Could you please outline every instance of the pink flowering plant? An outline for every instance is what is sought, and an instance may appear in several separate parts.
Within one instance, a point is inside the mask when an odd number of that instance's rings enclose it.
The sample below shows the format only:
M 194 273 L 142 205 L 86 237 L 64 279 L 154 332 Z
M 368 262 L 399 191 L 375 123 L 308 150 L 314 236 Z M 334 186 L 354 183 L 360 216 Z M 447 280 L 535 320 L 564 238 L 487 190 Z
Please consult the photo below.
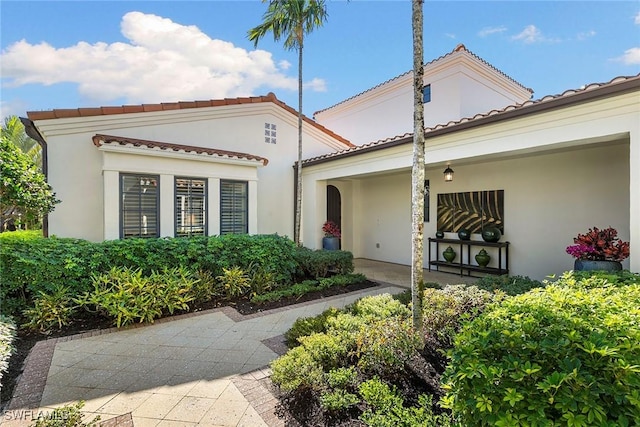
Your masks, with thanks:
M 326 221 L 323 226 L 322 229 L 323 232 L 325 237 L 332 237 L 341 238 L 341 232 L 339 227 L 332 221 Z
M 584 234 L 579 234 L 574 239 L 575 244 L 567 247 L 566 252 L 576 258 L 584 260 L 597 260 L 622 261 L 629 257 L 629 242 L 624 242 L 617 237 L 617 231 L 613 228 L 600 229 L 594 227 Z

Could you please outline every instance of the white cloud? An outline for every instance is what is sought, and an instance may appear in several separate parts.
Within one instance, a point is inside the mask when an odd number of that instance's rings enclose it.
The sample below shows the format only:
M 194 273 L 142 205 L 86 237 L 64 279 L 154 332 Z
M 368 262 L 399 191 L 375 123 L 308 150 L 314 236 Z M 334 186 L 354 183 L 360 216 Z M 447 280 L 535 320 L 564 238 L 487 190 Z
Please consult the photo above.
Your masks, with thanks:
M 640 12 L 638 12 L 635 17 L 634 19 L 634 23 L 638 25 L 640 25 Z
M 271 53 L 263 50 L 248 51 L 225 41 L 211 38 L 195 26 L 185 26 L 159 16 L 137 12 L 129 12 L 121 19 L 121 33 L 128 39 L 127 43 L 100 43 L 90 44 L 82 41 L 71 47 L 57 48 L 45 43 L 31 44 L 24 40 L 14 43 L 1 53 L 1 73 L 7 85 L 15 87 L 34 83 L 48 85 L 64 82 L 78 83 L 80 94 L 95 101 L 102 102 L 123 97 L 130 103 L 142 103 L 231 97 L 253 95 L 258 90 L 265 93 L 273 89 L 297 90 L 297 78 L 284 74 L 291 66 L 286 60 L 275 63 Z M 322 79 L 314 79 L 306 85 L 312 90 L 327 90 Z
M 444 35 L 448 38 L 452 39 L 456 39 L 456 34 L 452 33 L 445 33 Z
M 304 83 L 303 86 L 304 89 L 310 89 L 317 92 L 327 92 L 326 83 L 323 79 L 315 78 L 308 82 Z
M 612 59 L 615 61 L 624 63 L 626 65 L 635 65 L 640 64 L 640 47 L 635 47 L 629 49 L 625 51 L 623 55 L 619 57 Z
M 24 116 L 24 113 L 27 106 L 27 103 L 21 100 L 13 99 L 15 100 L 6 101 L 4 100 L 0 101 L 0 119 L 10 116 Z
M 528 44 L 538 43 L 542 42 L 557 43 L 562 41 L 561 39 L 553 38 L 548 37 L 542 34 L 541 30 L 534 25 L 528 25 L 518 34 L 511 37 L 512 40 L 525 42 L 523 43 Z
M 581 32 L 577 34 L 577 38 L 579 41 L 583 41 L 588 39 L 596 35 L 596 32 L 593 30 L 589 30 L 591 31 Z
M 503 26 L 498 26 L 500 27 L 486 27 L 481 30 L 478 32 L 478 36 L 483 37 L 485 37 L 494 34 L 501 33 L 507 31 L 507 28 Z

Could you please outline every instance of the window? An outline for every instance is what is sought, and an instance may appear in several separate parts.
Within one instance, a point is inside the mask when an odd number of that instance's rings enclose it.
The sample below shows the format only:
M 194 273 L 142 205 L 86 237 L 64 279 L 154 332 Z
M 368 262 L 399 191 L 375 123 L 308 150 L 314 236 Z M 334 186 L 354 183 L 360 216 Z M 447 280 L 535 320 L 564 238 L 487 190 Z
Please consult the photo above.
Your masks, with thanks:
M 423 103 L 427 103 L 431 101 L 431 88 L 430 83 L 429 85 L 425 85 L 423 88 Z
M 220 185 L 220 234 L 239 233 L 248 233 L 248 183 L 245 181 L 231 181 L 221 180 Z
M 175 233 L 176 237 L 194 236 L 202 236 L 206 235 L 206 192 L 207 188 L 205 179 L 175 177 Z
M 120 174 L 121 211 L 120 234 L 121 238 L 128 238 L 137 237 L 146 238 L 159 237 L 159 177 L 151 175 L 125 174 Z
M 276 126 L 275 124 L 265 123 L 265 143 L 277 144 L 276 143 Z

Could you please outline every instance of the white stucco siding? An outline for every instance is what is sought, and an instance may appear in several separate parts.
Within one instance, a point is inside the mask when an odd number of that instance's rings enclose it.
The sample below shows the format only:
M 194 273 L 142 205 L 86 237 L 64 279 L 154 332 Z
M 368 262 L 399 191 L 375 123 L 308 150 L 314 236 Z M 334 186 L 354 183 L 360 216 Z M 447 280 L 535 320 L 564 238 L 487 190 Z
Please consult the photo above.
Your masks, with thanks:
M 510 272 L 542 279 L 549 274 L 557 274 L 573 268 L 573 258 L 564 252 L 574 236 L 594 226 L 602 228 L 612 226 L 618 230 L 622 239 L 629 240 L 629 201 L 626 183 L 629 179 L 628 144 L 623 141 L 604 144 L 585 149 L 526 156 L 516 159 L 481 162 L 456 167 L 454 181 L 448 184 L 443 181 L 441 168 L 429 168 L 425 177 L 431 181 L 430 221 L 425 224 L 425 238 L 434 236 L 437 229 L 437 194 L 487 190 L 504 190 L 505 233 L 501 241 L 510 241 Z M 411 261 L 411 170 L 397 173 L 356 179 L 360 192 L 351 196 L 358 199 L 352 203 L 359 205 L 359 216 L 352 221 L 353 231 L 345 227 L 345 233 L 357 236 L 358 242 L 349 245 L 355 256 L 408 265 Z M 428 261 L 428 245 L 425 239 L 425 267 Z M 471 238 L 481 240 L 477 234 Z M 628 268 L 629 262 L 625 261 L 624 266 Z M 498 254 L 490 251 L 496 259 Z M 454 233 L 448 236 L 457 238 Z
M 109 180 L 103 181 L 103 171 L 124 171 L 165 175 L 182 175 L 218 179 L 240 179 L 250 181 L 250 197 L 255 197 L 256 206 L 250 206 L 250 233 L 277 233 L 291 236 L 293 232 L 293 165 L 297 158 L 297 117 L 272 103 L 257 103 L 219 107 L 59 119 L 36 121 L 36 125 L 47 142 L 49 151 L 49 180 L 62 202 L 50 216 L 50 234 L 98 240 L 118 237 L 113 230 L 114 223 L 103 201 L 118 200 L 103 192 L 112 185 Z M 270 162 L 248 177 L 246 173 L 238 173 L 238 168 L 198 161 L 197 155 L 191 156 L 192 160 L 159 158 L 136 155 L 105 158 L 107 164 L 103 165 L 103 154 L 92 142 L 92 137 L 98 133 L 123 137 L 247 153 L 267 158 Z M 303 136 L 304 157 L 324 154 L 346 146 L 310 124 L 305 124 Z M 162 235 L 173 235 L 173 230 L 168 229 L 172 212 L 163 213 L 168 208 L 163 204 L 161 215 Z M 265 123 L 276 124 L 276 144 L 265 143 Z

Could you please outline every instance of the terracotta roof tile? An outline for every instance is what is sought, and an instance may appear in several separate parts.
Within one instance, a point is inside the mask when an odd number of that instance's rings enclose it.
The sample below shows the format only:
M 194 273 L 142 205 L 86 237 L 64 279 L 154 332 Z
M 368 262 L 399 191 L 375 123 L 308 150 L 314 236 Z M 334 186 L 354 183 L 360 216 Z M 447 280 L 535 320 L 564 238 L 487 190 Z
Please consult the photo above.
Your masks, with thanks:
M 593 83 L 578 89 L 570 89 L 560 94 L 545 96 L 537 100 L 529 100 L 517 105 L 511 105 L 499 110 L 495 110 L 454 121 L 425 128 L 425 136 L 435 135 L 441 131 L 452 131 L 464 129 L 466 124 L 473 125 L 482 123 L 481 119 L 489 120 L 489 118 L 506 119 L 513 114 L 519 114 L 536 111 L 538 106 L 542 107 L 546 105 L 552 108 L 554 104 L 562 105 L 569 102 L 578 102 L 591 94 L 596 97 L 598 91 L 603 92 L 618 88 L 622 90 L 640 90 L 640 74 L 633 76 L 619 76 L 605 83 Z M 373 150 L 412 142 L 413 133 L 407 133 L 399 135 L 353 147 L 339 151 L 303 160 L 302 165 L 317 163 Z M 618 85 L 625 83 L 624 87 Z M 606 96 L 605 92 L 602 96 Z
M 452 51 L 433 60 L 424 64 L 423 67 L 426 67 L 452 55 L 457 52 L 465 51 L 475 58 L 491 68 L 517 85 L 533 94 L 532 89 L 526 87 L 512 78 L 483 59 L 466 48 L 464 44 L 458 44 Z M 411 74 L 414 71 L 410 70 L 383 82 L 373 87 L 359 93 L 324 109 L 315 112 L 314 115 L 321 113 L 349 101 L 398 79 L 404 76 Z
M 165 150 L 191 152 L 219 157 L 235 159 L 261 161 L 265 167 L 268 163 L 268 159 L 260 156 L 245 153 L 194 146 L 163 142 L 138 139 L 99 134 L 97 134 L 92 138 L 94 146 L 99 147 L 106 144 L 116 144 L 124 146 L 128 145 L 132 145 L 136 147 L 146 147 L 152 149 L 157 148 L 161 150 Z
M 186 109 L 246 104 L 252 103 L 271 102 L 286 110 L 288 112 L 297 116 L 297 111 L 278 99 L 274 94 L 270 92 L 265 96 L 230 98 L 211 100 L 204 100 L 185 102 L 180 102 L 119 106 L 105 106 L 97 108 L 61 109 L 56 109 L 48 111 L 33 111 L 27 112 L 28 118 L 32 120 L 46 120 L 51 119 L 120 114 Z M 303 116 L 303 121 L 335 139 L 348 147 L 355 147 L 352 143 L 343 137 L 331 131 L 308 117 Z

